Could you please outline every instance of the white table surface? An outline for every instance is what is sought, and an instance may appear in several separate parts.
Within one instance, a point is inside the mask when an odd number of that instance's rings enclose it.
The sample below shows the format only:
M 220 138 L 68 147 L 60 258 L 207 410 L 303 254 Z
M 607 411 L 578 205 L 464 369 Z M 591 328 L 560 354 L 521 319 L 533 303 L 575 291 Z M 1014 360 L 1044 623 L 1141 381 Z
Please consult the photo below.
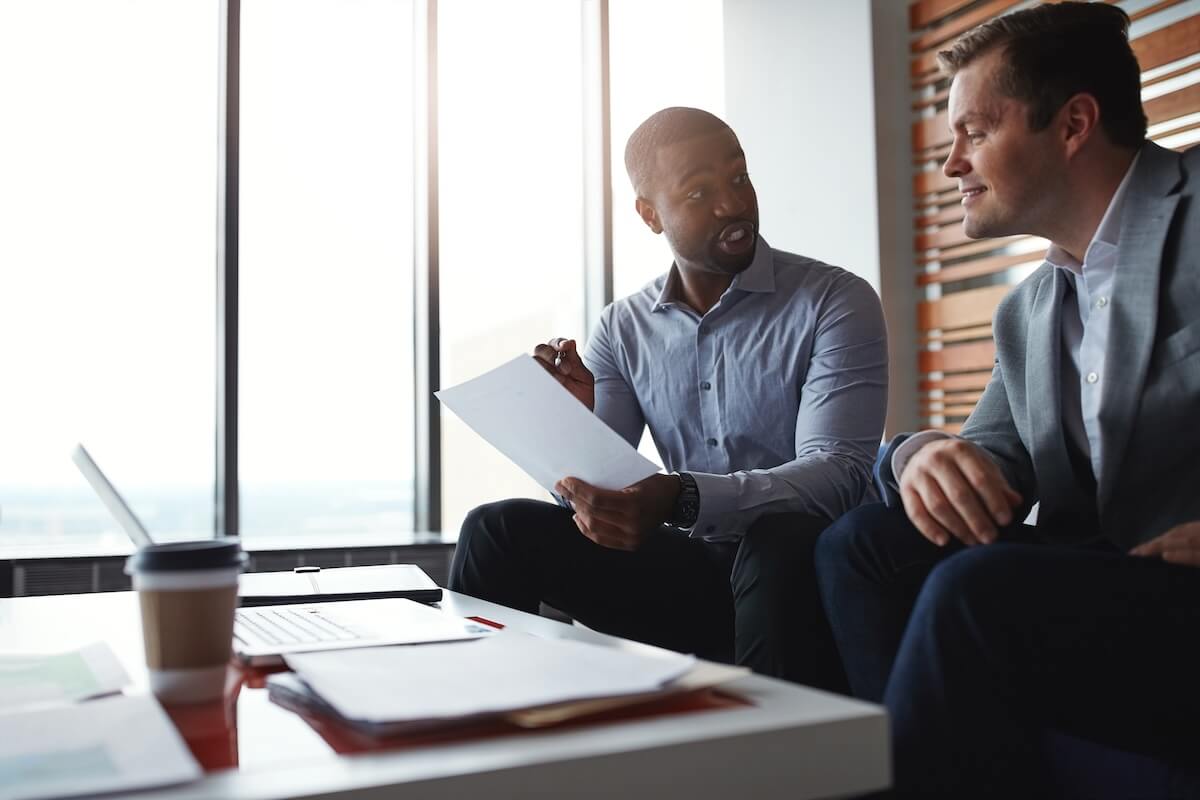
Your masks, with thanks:
M 845 797 L 886 787 L 891 776 L 888 731 L 885 712 L 876 706 L 752 674 L 725 687 L 748 705 L 697 711 L 388 751 L 339 756 L 301 719 L 268 701 L 264 690 L 242 690 L 236 699 L 238 768 L 215 771 L 196 783 L 127 795 L 142 800 L 281 800 L 285 798 L 562 798 L 791 798 Z M 108 641 L 134 679 L 134 691 L 144 691 L 146 684 L 135 595 L 120 593 L 0 599 L 0 648 L 6 651 L 57 652 L 100 639 Z M 568 638 L 617 647 L 646 647 L 575 626 L 566 625 L 447 591 L 441 607 L 457 616 L 481 616 L 546 638 Z

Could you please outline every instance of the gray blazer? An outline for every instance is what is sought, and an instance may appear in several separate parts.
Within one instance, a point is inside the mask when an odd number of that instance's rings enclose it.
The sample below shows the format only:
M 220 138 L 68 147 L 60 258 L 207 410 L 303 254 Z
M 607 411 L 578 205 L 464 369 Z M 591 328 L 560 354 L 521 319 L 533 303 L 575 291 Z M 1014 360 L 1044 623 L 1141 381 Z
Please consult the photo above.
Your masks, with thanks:
M 1068 275 L 1045 263 L 1001 302 L 992 321 L 998 351 L 991 379 L 976 408 L 963 427 L 962 436 L 988 450 L 1011 483 L 1029 503 L 1040 499 L 1038 526 L 1071 540 L 1102 536 L 1126 550 L 1186 521 L 1200 520 L 1200 198 L 1200 147 L 1180 155 L 1147 142 L 1131 177 L 1123 212 L 1105 363 L 1108 376 L 1102 388 L 1099 423 L 1104 460 L 1092 491 L 1090 469 L 1084 475 L 1073 465 L 1061 416 L 1059 377 L 1061 336 L 1060 317 Z

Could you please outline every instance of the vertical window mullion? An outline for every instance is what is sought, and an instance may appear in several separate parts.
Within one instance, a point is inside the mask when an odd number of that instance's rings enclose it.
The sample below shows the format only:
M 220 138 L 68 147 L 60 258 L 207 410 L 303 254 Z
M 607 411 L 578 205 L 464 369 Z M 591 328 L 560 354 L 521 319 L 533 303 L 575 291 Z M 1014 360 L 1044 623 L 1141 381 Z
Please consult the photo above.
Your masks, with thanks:
M 415 113 L 414 150 L 414 393 L 415 428 L 414 469 L 414 528 L 419 531 L 439 531 L 441 527 L 442 492 L 441 487 L 441 434 L 440 413 L 432 393 L 440 386 L 440 316 L 439 269 L 437 62 L 437 0 L 415 0 L 414 51 L 414 105 Z
M 584 314 L 585 328 L 588 334 L 593 330 L 603 309 L 613 298 L 611 154 L 611 118 L 610 113 L 608 0 L 582 0 L 583 70 L 583 125 L 584 147 L 583 203 L 584 223 Z
M 218 133 L 217 240 L 216 276 L 217 280 L 216 405 L 216 425 L 215 436 L 216 458 L 214 531 L 216 536 L 236 536 L 239 532 L 238 455 L 238 235 L 240 51 L 240 0 L 222 0 L 220 46 L 221 90 Z

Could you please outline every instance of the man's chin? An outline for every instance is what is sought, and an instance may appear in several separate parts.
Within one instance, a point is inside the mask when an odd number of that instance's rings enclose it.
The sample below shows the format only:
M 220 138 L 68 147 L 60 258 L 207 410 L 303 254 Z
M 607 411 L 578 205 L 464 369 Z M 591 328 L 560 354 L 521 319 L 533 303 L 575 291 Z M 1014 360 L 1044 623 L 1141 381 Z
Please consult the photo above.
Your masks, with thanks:
M 746 270 L 754 260 L 757 244 L 744 254 L 733 255 L 724 253 L 717 249 L 710 253 L 708 265 L 713 271 L 730 275 L 736 275 Z

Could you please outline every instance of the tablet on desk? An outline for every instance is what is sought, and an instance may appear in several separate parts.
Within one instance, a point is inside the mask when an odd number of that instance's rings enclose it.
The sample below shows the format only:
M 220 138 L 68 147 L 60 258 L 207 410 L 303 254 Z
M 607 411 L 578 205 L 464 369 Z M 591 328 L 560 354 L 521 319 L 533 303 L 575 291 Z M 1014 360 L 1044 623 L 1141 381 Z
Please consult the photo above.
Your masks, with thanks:
M 419 566 L 411 564 L 386 565 L 324 569 L 317 567 L 299 567 L 287 572 L 248 573 L 241 576 L 239 591 L 240 605 L 244 607 L 254 606 L 380 598 L 403 598 L 425 603 L 441 601 L 442 591 Z

